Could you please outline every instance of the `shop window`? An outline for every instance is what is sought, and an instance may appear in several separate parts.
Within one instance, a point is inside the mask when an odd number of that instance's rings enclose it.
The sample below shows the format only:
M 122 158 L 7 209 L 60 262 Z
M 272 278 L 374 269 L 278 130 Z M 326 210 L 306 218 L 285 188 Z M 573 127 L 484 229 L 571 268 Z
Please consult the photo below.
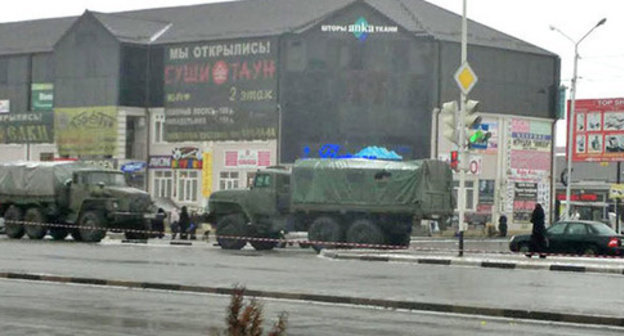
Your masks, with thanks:
M 466 210 L 473 211 L 475 211 L 475 204 L 474 200 L 475 194 L 474 185 L 474 181 L 465 181 L 465 192 L 466 206 Z M 454 196 L 458 201 L 457 195 L 459 187 L 459 181 L 453 181 L 453 192 Z
M 220 186 L 220 190 L 238 189 L 239 187 L 239 173 L 230 171 L 220 172 L 220 180 L 219 184 Z
M 164 128 L 165 123 L 164 116 L 162 115 L 155 115 L 154 119 L 153 130 L 153 136 L 152 138 L 154 143 L 164 143 Z
M 169 170 L 155 170 L 154 173 L 154 187 L 152 193 L 153 197 L 166 198 L 172 198 L 173 194 L 173 172 Z
M 198 198 L 199 174 L 197 170 L 178 170 L 177 173 L 177 188 L 178 192 L 177 196 L 177 200 L 181 202 L 196 202 Z

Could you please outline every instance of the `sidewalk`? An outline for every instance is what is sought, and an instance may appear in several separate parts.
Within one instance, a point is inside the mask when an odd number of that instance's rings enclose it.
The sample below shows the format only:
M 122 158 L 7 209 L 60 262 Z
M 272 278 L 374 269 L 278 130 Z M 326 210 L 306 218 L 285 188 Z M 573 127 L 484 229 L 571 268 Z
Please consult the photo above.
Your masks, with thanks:
M 607 259 L 598 257 L 566 257 L 550 256 L 545 259 L 541 259 L 536 256 L 529 258 L 519 254 L 473 254 L 460 257 L 455 254 L 428 254 L 412 250 L 395 251 L 390 252 L 367 250 L 331 250 L 325 249 L 320 252 L 321 257 L 335 259 L 392 262 L 454 266 L 460 266 L 507 269 L 520 269 L 594 273 L 602 273 L 624 275 L 624 259 L 620 258 Z

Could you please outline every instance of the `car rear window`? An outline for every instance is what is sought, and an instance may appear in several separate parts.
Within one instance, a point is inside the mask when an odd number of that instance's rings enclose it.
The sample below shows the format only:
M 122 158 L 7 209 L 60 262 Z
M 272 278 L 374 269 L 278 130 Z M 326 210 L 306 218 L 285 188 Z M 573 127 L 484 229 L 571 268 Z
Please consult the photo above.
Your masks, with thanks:
M 593 234 L 604 235 L 616 235 L 617 233 L 607 225 L 602 223 L 598 224 L 589 225 L 590 230 Z

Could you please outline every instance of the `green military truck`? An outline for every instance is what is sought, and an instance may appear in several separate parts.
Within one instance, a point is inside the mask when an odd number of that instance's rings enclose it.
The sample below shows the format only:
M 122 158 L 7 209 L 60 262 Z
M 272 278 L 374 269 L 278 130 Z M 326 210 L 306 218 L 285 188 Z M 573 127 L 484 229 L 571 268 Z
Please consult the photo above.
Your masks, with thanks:
M 151 210 L 151 198 L 146 192 L 127 186 L 123 172 L 91 166 L 76 162 L 16 162 L 0 164 L 0 214 L 4 217 L 6 234 L 11 238 L 20 239 L 26 234 L 30 239 L 41 239 L 49 232 L 55 241 L 65 239 L 69 233 L 76 240 L 88 242 L 98 242 L 106 235 L 106 229 L 127 229 L 144 230 L 149 229 L 149 221 L 144 218 Z M 148 234 L 140 232 L 125 232 L 127 239 L 146 239 Z M 42 223 L 67 224 L 72 228 L 46 225 Z M 24 224 L 24 222 L 43 224 L 41 225 Z
M 223 249 L 241 249 L 248 242 L 243 239 L 231 239 L 232 236 L 259 238 L 278 238 L 283 231 L 307 231 L 309 239 L 317 250 L 336 243 L 383 244 L 408 246 L 413 224 L 422 219 L 439 219 L 452 216 L 455 205 L 452 193 L 452 173 L 449 164 L 436 160 L 427 160 L 399 162 L 359 159 L 307 159 L 296 161 L 291 172 L 278 166 L 257 172 L 252 187 L 246 190 L 229 190 L 214 192 L 210 197 L 208 207 L 208 220 L 216 226 L 217 239 Z M 259 250 L 270 249 L 276 246 L 276 241 L 252 239 L 250 245 Z

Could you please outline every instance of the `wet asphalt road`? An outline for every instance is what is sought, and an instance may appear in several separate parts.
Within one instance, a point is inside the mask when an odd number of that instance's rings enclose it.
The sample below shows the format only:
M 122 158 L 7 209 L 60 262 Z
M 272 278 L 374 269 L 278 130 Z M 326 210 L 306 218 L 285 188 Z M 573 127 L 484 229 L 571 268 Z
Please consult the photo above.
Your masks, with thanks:
M 551 272 L 535 270 L 514 270 L 357 261 L 339 261 L 320 258 L 310 249 L 291 248 L 260 252 L 248 249 L 241 251 L 225 251 L 210 244 L 201 243 L 191 247 L 162 245 L 139 246 L 123 244 L 114 240 L 99 244 L 86 244 L 70 242 L 32 241 L 25 239 L 17 241 L 0 238 L 0 271 L 54 274 L 68 276 L 123 280 L 160 282 L 177 284 L 218 287 L 231 287 L 235 284 L 244 285 L 251 289 L 285 292 L 348 296 L 497 308 L 523 309 L 583 314 L 596 314 L 619 317 L 624 315 L 624 280 L 621 274 L 602 274 Z
M 209 335 L 216 329 L 223 329 L 229 297 L 223 296 L 114 288 L 7 280 L 0 280 L 0 334 L 5 336 L 56 335 L 87 335 L 91 336 L 120 335 Z M 408 335 L 442 335 L 446 336 L 491 335 L 583 336 L 590 335 L 622 335 L 624 328 L 613 328 L 515 320 L 474 316 L 470 317 L 447 314 L 386 310 L 362 307 L 262 299 L 265 315 L 264 329 L 269 330 L 279 312 L 285 311 L 289 313 L 288 335 Z

